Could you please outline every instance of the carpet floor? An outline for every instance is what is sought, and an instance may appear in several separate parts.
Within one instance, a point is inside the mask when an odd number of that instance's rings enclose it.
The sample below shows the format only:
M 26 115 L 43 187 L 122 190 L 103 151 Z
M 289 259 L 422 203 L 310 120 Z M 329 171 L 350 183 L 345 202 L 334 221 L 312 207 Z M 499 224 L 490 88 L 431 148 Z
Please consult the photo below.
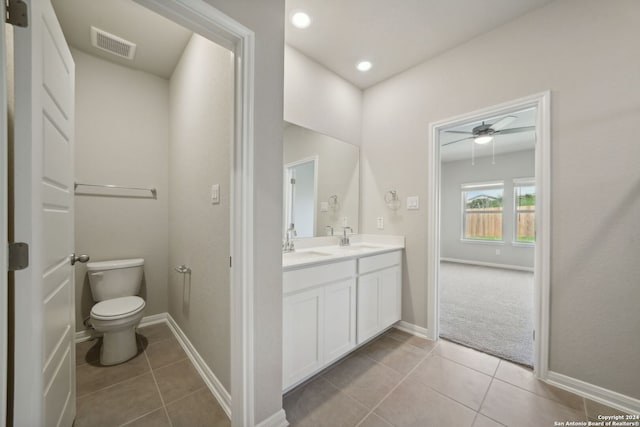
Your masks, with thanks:
M 447 262 L 442 261 L 440 265 L 440 337 L 525 365 L 533 366 L 533 273 Z

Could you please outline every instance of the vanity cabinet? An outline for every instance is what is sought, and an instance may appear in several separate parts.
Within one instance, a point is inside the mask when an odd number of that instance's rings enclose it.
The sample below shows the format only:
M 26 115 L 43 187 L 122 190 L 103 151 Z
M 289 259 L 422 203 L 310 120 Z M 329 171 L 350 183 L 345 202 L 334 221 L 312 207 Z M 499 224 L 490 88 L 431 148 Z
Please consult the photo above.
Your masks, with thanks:
M 361 344 L 401 319 L 401 252 L 397 251 L 358 259 L 358 269 L 359 273 L 357 295 L 357 344 Z
M 284 291 L 283 306 L 283 385 L 285 389 L 299 382 L 345 354 L 356 346 L 356 260 L 351 260 L 327 265 L 285 272 L 283 276 Z
M 401 318 L 401 249 L 391 252 L 287 270 L 283 274 L 283 387 L 286 391 L 326 367 L 358 346 L 386 329 Z

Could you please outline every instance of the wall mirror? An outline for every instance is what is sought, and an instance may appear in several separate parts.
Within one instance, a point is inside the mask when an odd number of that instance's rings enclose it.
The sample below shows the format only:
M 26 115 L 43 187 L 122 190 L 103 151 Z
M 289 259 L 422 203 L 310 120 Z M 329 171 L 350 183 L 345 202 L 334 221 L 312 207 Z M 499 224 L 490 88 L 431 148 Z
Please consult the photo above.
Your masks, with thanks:
M 283 227 L 284 233 L 293 224 L 297 238 L 325 236 L 342 234 L 344 225 L 352 228 L 354 234 L 358 232 L 359 202 L 359 147 L 314 131 L 286 122 L 284 126 L 283 158 L 284 168 L 284 204 Z

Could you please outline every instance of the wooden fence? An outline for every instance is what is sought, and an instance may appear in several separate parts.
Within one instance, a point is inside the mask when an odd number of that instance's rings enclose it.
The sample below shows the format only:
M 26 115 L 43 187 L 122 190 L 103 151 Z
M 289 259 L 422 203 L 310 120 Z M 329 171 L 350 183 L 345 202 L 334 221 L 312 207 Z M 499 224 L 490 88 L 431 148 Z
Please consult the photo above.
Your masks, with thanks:
M 501 240 L 503 228 L 502 219 L 502 215 L 500 215 L 501 208 L 482 208 L 478 209 L 466 209 L 465 239 L 474 239 Z M 517 241 L 533 241 L 535 234 L 535 212 L 520 211 L 517 215 L 517 229 L 516 231 Z

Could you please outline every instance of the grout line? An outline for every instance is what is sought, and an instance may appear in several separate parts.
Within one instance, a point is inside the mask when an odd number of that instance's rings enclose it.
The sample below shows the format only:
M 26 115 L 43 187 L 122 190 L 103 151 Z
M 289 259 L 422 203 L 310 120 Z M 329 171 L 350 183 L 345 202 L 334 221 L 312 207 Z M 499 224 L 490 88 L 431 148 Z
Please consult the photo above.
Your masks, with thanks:
M 584 396 L 583 399 L 583 405 L 585 416 L 585 421 L 587 421 L 588 422 L 590 420 L 588 411 L 587 406 L 587 400 Z
M 364 416 L 356 426 L 357 427 L 361 426 L 362 422 L 378 408 L 398 387 L 417 369 L 419 365 L 431 355 L 437 347 L 438 345 L 437 343 L 431 350 L 427 352 L 425 356 L 403 377 L 400 380 L 375 406 L 366 414 Z M 394 425 L 393 423 L 378 414 L 375 415 L 392 425 Z M 366 355 L 364 355 L 378 363 L 381 363 L 374 359 Z
M 166 402 L 167 406 L 174 403 L 179 401 L 199 392 L 200 392 L 205 389 L 209 392 L 209 390 L 206 384 L 201 387 L 195 390 L 181 396 L 171 401 Z
M 76 396 L 76 400 L 83 399 L 88 396 L 90 396 L 96 393 L 112 388 L 116 386 L 145 375 L 150 373 L 150 371 L 146 371 L 144 372 L 134 376 L 129 377 L 123 380 L 116 383 L 114 383 L 94 391 L 82 395 L 78 395 Z
M 158 411 L 158 410 L 163 408 L 159 407 L 152 410 L 137 417 L 127 421 L 124 423 L 119 425 L 119 427 L 123 427 L 129 425 L 134 422 L 140 419 L 149 415 L 154 412 Z
M 152 377 L 157 390 L 166 416 L 169 423 L 170 427 L 173 427 L 173 424 L 169 416 L 164 399 L 158 385 L 157 380 L 154 373 L 152 368 L 148 357 L 146 353 L 146 349 L 143 352 L 151 372 Z
M 497 372 L 497 366 L 496 368 L 493 375 L 469 366 L 463 363 L 445 356 L 441 354 L 434 354 L 437 356 L 447 361 L 452 362 L 463 367 L 492 378 L 494 377 L 496 372 Z
M 192 363 L 188 356 L 185 356 L 184 358 L 174 361 L 164 365 L 160 366 L 154 368 L 150 366 L 151 370 L 160 370 L 177 364 L 186 361 L 184 360 L 189 360 L 189 361 L 192 367 L 193 365 L 193 361 Z
M 495 378 L 496 377 L 492 377 L 486 391 L 485 392 L 478 408 L 474 422 L 475 424 L 475 421 L 481 413 L 482 412 L 480 412 L 484 403 Z

